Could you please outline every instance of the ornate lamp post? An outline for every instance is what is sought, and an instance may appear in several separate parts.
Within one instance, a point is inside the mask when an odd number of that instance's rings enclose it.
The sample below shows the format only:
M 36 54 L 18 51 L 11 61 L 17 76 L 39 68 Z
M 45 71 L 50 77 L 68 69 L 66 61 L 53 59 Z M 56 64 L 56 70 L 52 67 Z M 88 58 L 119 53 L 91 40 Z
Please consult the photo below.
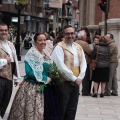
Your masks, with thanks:
M 3 18 L 1 11 L 0 13 L 0 23 L 2 20 L 2 16 Z
M 45 10 L 46 22 L 46 32 L 47 30 L 47 25 L 49 21 L 48 17 L 49 15 L 50 9 L 49 5 L 49 1 L 47 1 L 47 3 L 45 5 Z
M 28 2 L 27 0 L 15 0 L 15 1 L 14 5 L 16 10 L 18 10 L 18 20 L 17 33 L 16 41 L 15 46 L 18 60 L 20 61 L 21 60 L 20 51 L 20 14 L 21 10 L 23 10 L 25 6 Z
M 70 13 L 69 12 L 71 5 L 70 1 L 68 0 L 66 4 L 65 4 L 67 11 L 67 15 L 66 13 L 67 16 L 66 20 L 67 22 L 67 26 L 70 19 L 69 17 Z

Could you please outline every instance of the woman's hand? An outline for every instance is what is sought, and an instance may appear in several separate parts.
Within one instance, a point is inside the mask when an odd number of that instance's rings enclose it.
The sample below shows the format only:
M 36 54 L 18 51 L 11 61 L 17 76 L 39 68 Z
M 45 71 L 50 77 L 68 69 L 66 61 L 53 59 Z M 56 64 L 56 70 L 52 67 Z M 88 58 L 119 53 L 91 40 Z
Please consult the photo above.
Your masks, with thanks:
M 48 77 L 46 83 L 47 84 L 48 84 L 52 81 L 51 78 Z

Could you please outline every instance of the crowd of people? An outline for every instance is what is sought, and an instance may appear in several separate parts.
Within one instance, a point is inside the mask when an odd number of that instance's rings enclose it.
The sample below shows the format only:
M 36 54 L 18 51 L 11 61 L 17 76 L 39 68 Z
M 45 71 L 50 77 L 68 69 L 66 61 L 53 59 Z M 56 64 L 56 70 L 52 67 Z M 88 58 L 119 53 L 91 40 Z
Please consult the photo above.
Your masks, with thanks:
M 114 36 L 110 33 L 104 36 L 102 36 L 96 32 L 91 45 L 89 44 L 90 40 L 90 36 L 89 32 L 87 28 L 82 28 L 76 33 L 75 29 L 72 25 L 68 25 L 63 28 L 63 31 L 57 34 L 56 37 L 47 33 L 42 33 L 36 32 L 32 37 L 31 46 L 25 56 L 24 62 L 25 66 L 25 73 L 24 80 L 20 84 L 15 96 L 9 113 L 8 120 L 75 120 L 75 117 L 79 98 L 80 92 L 80 84 L 82 84 L 82 96 L 87 96 L 98 97 L 98 92 L 100 84 L 101 88 L 100 97 L 103 98 L 105 96 L 118 96 L 118 87 L 116 75 L 116 71 L 118 64 L 118 50 L 114 40 Z M 8 40 L 8 26 L 4 23 L 0 23 L 0 116 L 3 118 L 11 97 L 12 90 L 13 84 L 13 78 L 15 86 L 19 84 L 20 75 L 19 72 L 19 67 L 15 49 L 13 43 Z M 55 64 L 62 74 L 64 79 L 60 78 L 63 82 L 62 83 L 56 82 L 56 83 L 51 79 L 49 75 L 49 71 L 55 69 L 49 69 L 53 63 Z M 95 70 L 92 70 L 90 66 L 92 59 L 97 61 Z M 94 85 L 92 89 L 92 81 Z

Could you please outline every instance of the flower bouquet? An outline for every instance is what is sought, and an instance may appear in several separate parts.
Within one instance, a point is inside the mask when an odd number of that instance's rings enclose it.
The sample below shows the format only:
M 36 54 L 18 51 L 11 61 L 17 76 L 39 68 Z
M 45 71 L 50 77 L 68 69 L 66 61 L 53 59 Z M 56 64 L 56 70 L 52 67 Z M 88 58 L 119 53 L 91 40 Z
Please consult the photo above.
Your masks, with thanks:
M 52 83 L 55 84 L 63 84 L 64 82 L 64 73 L 61 72 L 58 68 L 54 62 L 50 64 L 44 63 L 43 65 L 44 71 L 43 69 L 43 74 L 46 76 L 50 77 L 52 79 Z M 47 85 L 46 84 L 42 84 L 41 86 L 40 84 L 38 88 L 37 86 L 37 92 L 44 92 L 45 87 L 47 87 Z
M 64 80 L 64 73 L 60 71 L 54 61 L 52 64 L 50 64 L 48 71 L 48 76 L 53 80 L 51 81 L 55 84 L 63 84 Z

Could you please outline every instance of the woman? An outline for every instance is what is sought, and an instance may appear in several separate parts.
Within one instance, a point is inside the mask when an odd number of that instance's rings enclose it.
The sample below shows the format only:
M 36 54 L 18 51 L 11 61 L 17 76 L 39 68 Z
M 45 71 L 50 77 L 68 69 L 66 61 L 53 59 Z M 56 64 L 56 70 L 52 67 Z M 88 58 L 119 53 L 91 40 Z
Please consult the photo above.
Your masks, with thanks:
M 98 44 L 99 44 L 99 38 L 100 36 L 99 35 L 95 35 L 93 39 L 93 42 L 94 46 Z
M 100 82 L 101 84 L 101 92 L 100 97 L 104 97 L 104 93 L 106 82 L 110 81 L 109 80 L 109 73 L 110 57 L 110 50 L 108 45 L 105 39 L 103 38 L 105 37 L 100 37 L 99 40 L 100 41 L 98 46 L 97 44 L 96 44 L 93 51 L 92 55 L 92 59 L 96 59 L 97 61 L 96 69 L 94 71 L 93 69 L 92 77 L 92 81 L 94 81 L 94 95 L 93 93 L 92 97 L 97 97 L 98 93 L 98 86 Z
M 60 113 L 58 107 L 57 98 L 55 94 L 53 84 L 49 85 L 50 81 L 51 83 L 51 78 L 48 77 L 48 68 L 50 63 L 52 63 L 49 56 L 48 57 L 44 50 L 46 46 L 46 37 L 44 33 L 36 33 L 34 37 L 33 45 L 27 53 L 25 57 L 25 68 L 26 76 L 24 77 L 24 81 L 19 88 L 14 99 L 11 109 L 8 119 L 9 120 L 61 120 L 60 115 Z
M 95 49 L 95 45 L 98 45 L 99 43 L 99 38 L 100 36 L 99 35 L 95 35 L 93 38 L 93 43 L 89 46 L 93 49 Z M 90 78 L 92 77 L 92 74 L 93 70 L 91 68 L 90 71 L 91 75 L 90 73 L 91 77 Z M 94 85 L 92 91 L 94 94 Z M 99 83 L 98 86 L 97 91 L 99 88 Z M 92 56 L 93 58 L 93 55 Z M 91 81 L 92 81 L 93 80 L 91 80 Z

